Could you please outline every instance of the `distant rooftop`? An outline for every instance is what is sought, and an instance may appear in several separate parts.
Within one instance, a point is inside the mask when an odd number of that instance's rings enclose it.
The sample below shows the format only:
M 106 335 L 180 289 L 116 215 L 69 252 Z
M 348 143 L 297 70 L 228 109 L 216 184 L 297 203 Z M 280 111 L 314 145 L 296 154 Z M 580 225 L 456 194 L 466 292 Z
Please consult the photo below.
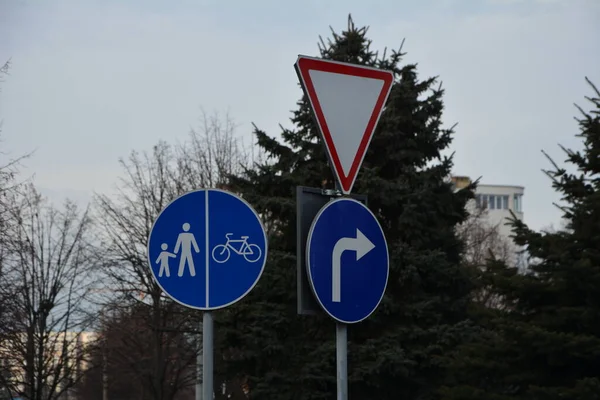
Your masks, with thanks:
M 466 187 L 472 183 L 471 177 L 465 176 L 461 176 L 457 175 L 451 177 L 451 179 L 457 189 L 462 189 Z M 524 190 L 524 186 L 517 185 L 497 184 L 492 184 L 480 183 L 477 187 L 508 187 L 522 189 Z

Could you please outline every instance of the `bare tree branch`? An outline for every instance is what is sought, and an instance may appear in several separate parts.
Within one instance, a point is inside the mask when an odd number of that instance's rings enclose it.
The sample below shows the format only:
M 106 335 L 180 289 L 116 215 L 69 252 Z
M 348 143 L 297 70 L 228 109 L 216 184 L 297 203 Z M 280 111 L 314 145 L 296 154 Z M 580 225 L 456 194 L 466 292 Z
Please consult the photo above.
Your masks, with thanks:
M 173 177 L 178 184 L 179 191 L 186 191 L 198 188 L 223 187 L 227 185 L 229 176 L 241 174 L 254 160 L 253 147 L 247 148 L 244 144 L 242 138 L 235 134 L 236 125 L 228 113 L 222 119 L 217 113 L 210 115 L 201 109 L 200 128 L 191 130 L 187 141 L 175 147 L 175 155 L 177 166 Z
M 463 257 L 465 262 L 472 267 L 473 271 L 481 277 L 484 273 L 489 260 L 501 261 L 510 266 L 516 266 L 517 261 L 517 249 L 514 243 L 508 238 L 502 235 L 500 231 L 500 223 L 492 224 L 488 218 L 488 211 L 483 207 L 477 207 L 472 200 L 467 206 L 470 212 L 468 219 L 458 227 L 457 233 L 462 239 L 465 244 Z M 504 306 L 503 301 L 498 295 L 492 292 L 482 279 L 476 279 L 481 283 L 481 287 L 475 293 L 475 301 L 488 307 L 493 308 L 500 308 Z
M 229 176 L 250 165 L 250 157 L 240 138 L 235 135 L 235 124 L 228 115 L 223 120 L 216 114 L 209 116 L 203 112 L 199 129 L 193 130 L 184 142 L 173 146 L 163 141 L 154 146 L 151 152 L 132 152 L 127 159 L 120 161 L 124 174 L 114 196 L 95 195 L 97 219 L 101 228 L 101 244 L 98 257 L 103 259 L 103 270 L 112 289 L 124 293 L 140 293 L 142 302 L 122 301 L 118 306 L 120 315 L 130 315 L 136 309 L 136 324 L 120 324 L 121 333 L 113 338 L 110 350 L 112 361 L 133 371 L 131 378 L 148 391 L 153 400 L 172 400 L 179 392 L 192 384 L 195 378 L 194 362 L 197 349 L 197 334 L 184 345 L 180 336 L 172 333 L 189 331 L 192 324 L 198 324 L 200 319 L 165 296 L 154 280 L 146 257 L 147 241 L 154 221 L 160 212 L 171 200 L 184 193 L 195 189 L 227 186 Z
M 0 327 L 3 349 L 12 373 L 6 383 L 11 392 L 23 392 L 30 400 L 54 400 L 73 387 L 81 377 L 79 367 L 84 355 L 81 345 L 81 335 L 89 325 L 86 309 L 86 299 L 94 282 L 94 260 L 90 245 L 91 223 L 87 210 L 80 212 L 74 203 L 68 202 L 60 209 L 48 205 L 32 185 L 27 185 L 22 194 L 14 198 L 17 202 L 11 216 L 15 223 L 6 234 L 5 243 L 4 273 L 0 278 L 0 292 L 9 288 L 11 299 L 7 312 L 11 324 Z

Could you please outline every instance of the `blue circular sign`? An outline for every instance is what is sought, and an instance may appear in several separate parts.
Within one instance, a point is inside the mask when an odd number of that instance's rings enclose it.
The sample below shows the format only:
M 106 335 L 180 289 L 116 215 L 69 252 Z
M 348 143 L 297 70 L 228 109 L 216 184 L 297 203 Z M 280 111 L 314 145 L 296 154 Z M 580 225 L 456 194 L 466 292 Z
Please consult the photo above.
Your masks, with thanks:
M 340 198 L 329 202 L 323 207 L 316 216 L 309 231 L 306 249 L 307 273 L 314 294 L 323 309 L 333 318 L 342 323 L 355 323 L 364 320 L 376 309 L 384 295 L 389 273 L 389 260 L 387 243 L 382 228 L 373 213 L 362 203 L 350 198 Z
M 202 189 L 187 193 L 175 199 L 162 210 L 155 221 L 148 240 L 148 260 L 153 275 L 158 284 L 167 295 L 180 304 L 194 309 L 209 310 L 225 307 L 241 299 L 253 289 L 262 274 L 266 261 L 268 244 L 264 228 L 256 211 L 243 199 L 229 192 L 216 189 Z

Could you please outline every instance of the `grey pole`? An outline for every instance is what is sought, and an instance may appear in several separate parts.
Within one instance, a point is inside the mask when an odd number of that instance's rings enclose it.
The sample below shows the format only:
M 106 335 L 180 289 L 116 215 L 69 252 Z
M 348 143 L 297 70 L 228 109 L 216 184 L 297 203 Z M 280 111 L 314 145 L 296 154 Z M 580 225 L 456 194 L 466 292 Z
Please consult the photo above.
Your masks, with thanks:
M 199 335 L 200 337 L 198 341 L 197 350 L 197 361 L 196 359 L 197 364 L 196 379 L 195 396 L 195 400 L 202 400 L 202 388 L 203 376 L 202 378 L 203 370 L 203 355 L 201 338 L 204 335 Z M 204 323 L 200 322 L 200 331 L 202 331 Z
M 348 384 L 347 363 L 348 365 L 347 356 L 347 325 L 336 321 L 336 355 L 337 377 L 337 400 L 348 400 Z M 341 186 L 336 179 L 335 187 L 337 191 L 341 191 Z
M 336 323 L 336 350 L 337 372 L 337 400 L 348 400 L 348 387 L 347 364 L 347 325 L 342 323 Z
M 213 400 L 213 325 L 213 317 L 211 311 L 205 311 L 203 314 L 203 349 L 202 353 L 203 361 L 203 368 L 202 372 L 203 380 L 203 400 Z

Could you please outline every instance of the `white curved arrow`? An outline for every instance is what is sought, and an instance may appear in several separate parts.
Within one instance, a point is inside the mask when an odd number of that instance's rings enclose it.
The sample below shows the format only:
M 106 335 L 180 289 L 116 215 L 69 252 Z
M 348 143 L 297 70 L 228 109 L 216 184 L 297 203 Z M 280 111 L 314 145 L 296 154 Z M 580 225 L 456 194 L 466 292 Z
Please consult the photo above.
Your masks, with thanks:
M 335 245 L 332 254 L 332 302 L 340 302 L 341 292 L 341 257 L 343 252 L 348 250 L 356 252 L 356 261 L 360 260 L 365 255 L 371 251 L 375 246 L 357 227 L 356 234 L 356 238 L 344 237 L 338 240 Z

